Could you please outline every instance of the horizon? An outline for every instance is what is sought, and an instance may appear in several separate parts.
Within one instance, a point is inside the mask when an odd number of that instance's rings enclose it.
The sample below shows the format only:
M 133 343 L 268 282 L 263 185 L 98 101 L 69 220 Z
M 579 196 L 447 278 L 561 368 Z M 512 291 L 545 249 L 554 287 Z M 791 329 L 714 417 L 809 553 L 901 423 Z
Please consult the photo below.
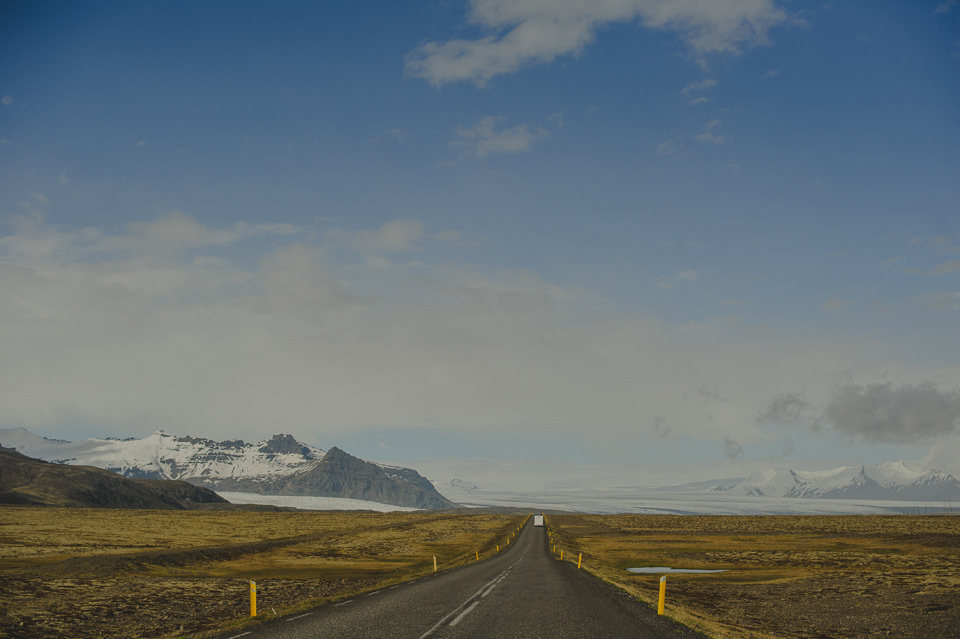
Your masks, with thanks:
M 600 470 L 582 480 L 601 482 L 645 468 L 676 475 L 775 467 L 809 470 L 923 458 L 957 445 L 960 423 L 960 7 L 956 0 L 855 2 L 802 6 L 785 0 L 585 3 L 524 0 L 460 0 L 450 3 L 289 4 L 144 2 L 6 3 L 0 23 L 0 350 L 0 426 L 73 441 L 96 437 L 141 438 L 157 430 L 212 439 L 259 441 L 278 431 L 305 443 L 395 465 L 463 460 Z
M 875 478 L 900 467 L 915 479 L 917 475 L 933 472 L 944 473 L 960 481 L 960 436 L 931 449 L 923 459 L 889 460 L 875 464 L 860 464 L 833 466 L 828 464 L 786 465 L 757 460 L 734 465 L 706 465 L 696 469 L 672 467 L 670 463 L 648 464 L 558 463 L 520 459 L 448 458 L 426 458 L 408 462 L 409 466 L 440 489 L 458 490 L 450 484 L 460 481 L 475 485 L 479 492 L 475 495 L 469 492 L 461 497 L 490 500 L 517 499 L 524 494 L 536 501 L 559 491 L 575 503 L 599 499 L 593 506 L 602 508 L 624 503 L 624 496 L 610 495 L 626 490 L 649 496 L 662 489 L 703 488 L 706 484 L 749 481 L 766 481 L 784 471 L 795 472 L 807 479 L 825 478 L 836 473 L 858 468 L 868 471 Z M 850 503 L 852 511 L 872 512 L 877 509 L 898 509 L 909 503 L 925 503 L 931 500 L 892 500 L 889 506 L 878 505 L 890 500 L 870 500 L 842 498 L 839 503 Z M 673 495 L 674 500 L 687 501 L 694 497 L 702 502 L 698 507 L 705 508 L 711 498 L 725 503 L 730 496 L 718 493 L 712 496 L 695 490 L 690 494 Z M 92 437 L 93 441 L 114 442 L 141 441 L 157 434 L 174 438 L 201 439 L 189 434 L 175 434 L 159 430 L 143 438 Z M 836 505 L 812 506 L 808 498 L 799 498 L 805 505 L 777 506 L 800 512 L 804 507 L 831 511 L 838 510 Z M 51 439 L 22 427 L 7 430 L 27 432 L 31 437 L 64 444 L 81 443 L 88 440 L 65 440 Z M 397 463 L 361 457 L 353 452 L 341 449 L 349 455 L 387 467 Z M 256 442 L 238 440 L 247 445 L 264 444 L 274 437 L 292 435 L 275 433 Z M 746 505 L 750 498 L 741 505 L 746 511 L 763 507 Z M 318 449 L 325 454 L 338 445 Z M 789 503 L 798 498 L 770 497 L 775 500 L 787 499 Z M 729 504 L 717 504 L 714 508 L 730 508 Z M 39 457 L 52 460 L 49 451 Z M 0 438 L 0 445 L 8 445 Z

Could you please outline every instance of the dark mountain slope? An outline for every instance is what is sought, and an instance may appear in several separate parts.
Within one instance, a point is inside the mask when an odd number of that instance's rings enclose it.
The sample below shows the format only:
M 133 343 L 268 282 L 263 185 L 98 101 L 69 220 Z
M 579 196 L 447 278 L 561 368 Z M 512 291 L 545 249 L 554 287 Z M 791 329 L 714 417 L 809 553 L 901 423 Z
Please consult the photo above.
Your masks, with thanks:
M 72 466 L 50 463 L 25 456 L 12 449 L 0 447 L 0 503 L 34 505 L 82 507 L 163 509 L 189 509 L 198 504 L 228 503 L 213 491 L 180 481 L 141 479 L 128 479 L 109 471 L 87 466 Z
M 268 481 L 223 480 L 217 486 L 218 490 L 232 490 L 252 492 L 263 494 L 317 496 L 349 498 L 424 509 L 438 509 L 455 508 L 456 504 L 443 497 L 428 480 L 412 469 L 404 468 L 385 467 L 357 458 L 333 446 L 320 462 L 308 470 Z

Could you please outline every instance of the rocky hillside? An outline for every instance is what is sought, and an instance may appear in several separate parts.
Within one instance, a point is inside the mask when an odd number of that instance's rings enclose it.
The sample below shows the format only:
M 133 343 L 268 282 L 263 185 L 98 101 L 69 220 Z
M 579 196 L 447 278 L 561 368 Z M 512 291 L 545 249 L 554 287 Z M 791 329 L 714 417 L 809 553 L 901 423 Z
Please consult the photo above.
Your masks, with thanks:
M 265 481 L 257 481 L 238 479 L 222 480 L 217 487 L 222 490 L 280 495 L 339 497 L 426 509 L 441 509 L 457 507 L 454 503 L 442 496 L 429 481 L 412 469 L 379 465 L 357 458 L 333 446 L 315 466 L 303 472 Z
M 219 442 L 200 437 L 178 436 L 159 431 L 143 439 L 90 439 L 74 442 L 49 439 L 38 436 L 22 428 L 0 430 L 0 444 L 17 450 L 29 456 L 61 464 L 93 466 L 113 471 L 129 478 L 151 478 L 180 480 L 215 490 L 262 494 L 349 498 L 371 501 L 397 506 L 430 509 L 450 508 L 456 505 L 440 494 L 429 481 L 414 470 L 364 461 L 334 447 L 328 452 L 303 444 L 288 434 L 276 434 L 268 440 L 252 443 L 236 440 Z
M 250 443 L 239 440 L 216 441 L 202 437 L 180 436 L 158 431 L 142 439 L 109 439 L 92 438 L 74 442 L 40 437 L 22 428 L 0 429 L 0 445 L 15 449 L 28 456 L 57 463 L 94 466 L 115 472 L 130 478 L 177 479 L 213 488 L 219 480 L 233 477 L 262 479 L 299 472 L 313 466 L 326 452 L 303 444 L 290 435 L 278 434 L 265 441 Z
M 94 467 L 54 464 L 28 457 L 14 450 L 0 447 L 0 503 L 32 505 L 79 507 L 165 509 L 189 509 L 201 504 L 228 503 L 213 491 L 182 481 L 129 479 L 112 472 Z

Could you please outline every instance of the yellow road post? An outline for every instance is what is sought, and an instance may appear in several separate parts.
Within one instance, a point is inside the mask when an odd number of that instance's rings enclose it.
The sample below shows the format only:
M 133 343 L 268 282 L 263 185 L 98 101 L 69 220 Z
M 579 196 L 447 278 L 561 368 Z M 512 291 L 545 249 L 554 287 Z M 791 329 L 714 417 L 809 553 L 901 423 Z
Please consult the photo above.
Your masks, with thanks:
M 434 573 L 435 572 L 437 571 L 437 560 L 436 556 L 433 556 Z
M 666 576 L 661 576 L 659 584 L 660 582 L 658 605 L 658 615 L 663 615 L 665 607 L 665 598 Z
M 257 617 L 256 594 L 256 584 L 253 580 L 249 581 L 250 605 L 250 617 Z
M 582 568 L 581 567 L 582 559 L 582 553 L 580 553 L 578 559 L 578 569 Z

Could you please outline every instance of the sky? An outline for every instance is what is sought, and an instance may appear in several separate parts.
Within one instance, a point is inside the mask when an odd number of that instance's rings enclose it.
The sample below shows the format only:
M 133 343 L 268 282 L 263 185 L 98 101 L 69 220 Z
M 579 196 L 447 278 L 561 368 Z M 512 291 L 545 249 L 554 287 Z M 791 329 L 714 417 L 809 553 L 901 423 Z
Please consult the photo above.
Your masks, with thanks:
M 603 469 L 641 466 L 733 474 L 758 466 L 807 468 L 919 458 L 960 437 L 960 3 L 954 0 L 808 2 L 779 0 L 444 0 L 421 2 L 64 2 L 12 0 L 0 8 L 0 428 L 23 426 L 48 438 L 141 437 L 155 431 L 256 442 L 278 432 L 382 462 L 470 459 Z

